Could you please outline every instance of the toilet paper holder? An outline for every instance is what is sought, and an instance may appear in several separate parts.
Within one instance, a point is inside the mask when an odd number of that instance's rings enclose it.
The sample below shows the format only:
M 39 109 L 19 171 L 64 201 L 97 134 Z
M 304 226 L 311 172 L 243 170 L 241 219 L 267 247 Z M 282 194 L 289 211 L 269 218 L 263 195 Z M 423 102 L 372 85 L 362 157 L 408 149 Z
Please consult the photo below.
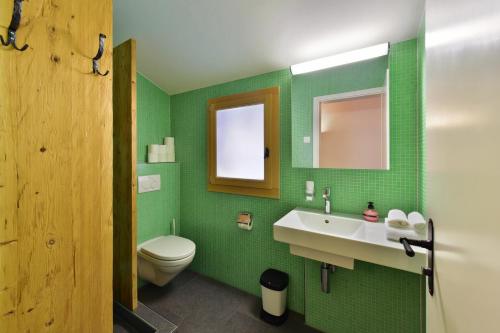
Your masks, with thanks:
M 253 221 L 252 214 L 249 212 L 240 212 L 237 219 L 237 224 L 239 228 L 246 230 L 251 230 L 253 226 Z

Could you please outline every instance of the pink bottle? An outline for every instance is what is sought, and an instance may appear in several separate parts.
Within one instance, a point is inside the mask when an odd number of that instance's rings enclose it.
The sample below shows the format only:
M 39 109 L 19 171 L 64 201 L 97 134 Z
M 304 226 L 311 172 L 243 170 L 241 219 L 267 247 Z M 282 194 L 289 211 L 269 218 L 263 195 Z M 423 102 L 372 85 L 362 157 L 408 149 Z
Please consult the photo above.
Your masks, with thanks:
M 363 216 L 366 221 L 373 222 L 378 222 L 379 218 L 379 215 L 377 211 L 374 206 L 374 203 L 372 202 L 368 202 L 368 208 L 364 211 Z

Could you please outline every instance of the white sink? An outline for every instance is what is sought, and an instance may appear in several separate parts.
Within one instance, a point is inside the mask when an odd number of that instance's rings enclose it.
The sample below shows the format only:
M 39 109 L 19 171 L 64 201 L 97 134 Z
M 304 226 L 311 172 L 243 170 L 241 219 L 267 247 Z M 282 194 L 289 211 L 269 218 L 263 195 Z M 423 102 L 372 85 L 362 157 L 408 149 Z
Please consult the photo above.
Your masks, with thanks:
M 412 259 L 406 255 L 402 245 L 398 242 L 386 240 L 384 223 L 377 223 L 367 222 L 356 216 L 343 214 L 324 214 L 316 210 L 296 208 L 274 223 L 273 231 L 275 240 L 289 244 L 292 254 L 351 269 L 354 269 L 354 259 L 360 260 L 420 274 L 422 267 L 426 265 L 427 250 L 414 247 L 415 255 Z
M 363 225 L 363 221 L 355 219 L 343 217 L 335 215 L 328 215 L 322 214 L 312 211 L 308 211 L 296 209 L 287 214 L 283 219 L 275 223 L 275 226 L 281 226 L 280 221 L 286 219 L 285 225 L 302 229 L 305 231 L 316 232 L 327 234 L 333 234 L 341 236 L 351 236 Z

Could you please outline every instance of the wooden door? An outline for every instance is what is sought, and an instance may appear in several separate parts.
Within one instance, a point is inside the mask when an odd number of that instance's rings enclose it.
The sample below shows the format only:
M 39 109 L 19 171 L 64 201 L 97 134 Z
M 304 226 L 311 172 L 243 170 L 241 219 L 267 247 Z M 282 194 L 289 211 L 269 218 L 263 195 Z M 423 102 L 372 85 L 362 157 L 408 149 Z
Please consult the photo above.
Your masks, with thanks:
M 435 251 L 436 283 L 434 296 L 427 296 L 427 333 L 457 333 L 500 332 L 500 227 L 498 211 L 500 182 L 500 23 L 500 2 L 496 0 L 484 0 L 479 3 L 465 0 L 443 0 L 439 1 L 427 1 L 426 16 L 427 140 L 428 160 L 427 198 L 428 214 L 435 221 Z
M 23 53 L 7 47 L 0 47 L 0 297 L 0 332 L 112 332 L 112 73 L 105 77 L 92 75 L 92 58 L 97 53 L 99 32 L 107 35 L 106 51 L 101 64 L 103 70 L 112 69 L 112 0 L 71 1 L 67 0 L 24 1 L 21 25 L 18 34 L 18 44 L 29 43 L 29 48 Z M 0 32 L 4 36 L 12 11 L 12 0 L 0 0 Z

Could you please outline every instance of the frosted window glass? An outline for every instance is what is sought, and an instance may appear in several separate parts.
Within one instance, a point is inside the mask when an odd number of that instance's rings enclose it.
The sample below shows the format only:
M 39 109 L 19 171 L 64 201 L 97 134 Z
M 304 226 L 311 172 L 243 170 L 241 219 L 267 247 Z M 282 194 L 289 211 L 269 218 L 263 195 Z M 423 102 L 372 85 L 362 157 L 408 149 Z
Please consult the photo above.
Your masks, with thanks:
M 256 180 L 264 180 L 264 104 L 253 105 L 234 108 L 218 110 L 216 114 L 216 121 L 217 127 L 216 131 L 217 167 L 217 177 Z

